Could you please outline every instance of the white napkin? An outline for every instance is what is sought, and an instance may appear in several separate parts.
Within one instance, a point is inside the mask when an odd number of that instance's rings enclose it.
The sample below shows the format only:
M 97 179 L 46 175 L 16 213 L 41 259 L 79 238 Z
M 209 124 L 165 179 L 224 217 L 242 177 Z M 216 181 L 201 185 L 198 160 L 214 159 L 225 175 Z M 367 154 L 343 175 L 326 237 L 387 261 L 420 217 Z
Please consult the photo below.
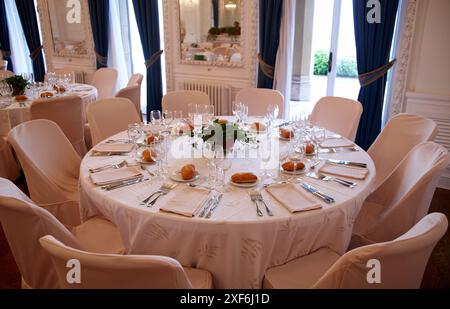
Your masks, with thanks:
M 179 214 L 180 215 L 188 217 L 194 217 L 195 214 L 204 203 L 209 196 L 209 192 L 203 189 L 186 187 L 181 190 L 174 191 L 172 197 L 164 206 L 160 208 L 160 211 Z
M 113 143 L 109 144 L 100 144 L 96 145 L 93 149 L 93 151 L 97 152 L 108 153 L 127 153 L 132 151 L 134 147 L 134 145 L 130 143 Z
M 364 180 L 367 176 L 369 172 L 370 171 L 366 168 L 361 168 L 352 166 L 335 164 L 328 162 L 326 162 L 317 170 L 321 173 L 331 174 L 332 175 L 346 177 L 360 180 Z
M 141 177 L 143 176 L 141 172 L 135 167 L 130 167 L 128 168 L 124 168 L 116 170 L 110 170 L 90 175 L 91 180 L 95 185 L 102 186 L 110 184 L 117 182 L 129 180 Z
M 333 148 L 348 147 L 352 147 L 356 146 L 354 143 L 348 140 L 342 138 L 336 139 L 338 138 L 331 138 L 333 139 L 328 139 L 321 143 L 320 146 L 320 147 L 325 148 Z
M 308 196 L 303 192 L 299 190 L 292 184 L 283 184 L 281 185 L 276 185 L 266 188 L 266 190 L 271 196 L 292 213 L 313 210 L 322 208 L 322 206 Z

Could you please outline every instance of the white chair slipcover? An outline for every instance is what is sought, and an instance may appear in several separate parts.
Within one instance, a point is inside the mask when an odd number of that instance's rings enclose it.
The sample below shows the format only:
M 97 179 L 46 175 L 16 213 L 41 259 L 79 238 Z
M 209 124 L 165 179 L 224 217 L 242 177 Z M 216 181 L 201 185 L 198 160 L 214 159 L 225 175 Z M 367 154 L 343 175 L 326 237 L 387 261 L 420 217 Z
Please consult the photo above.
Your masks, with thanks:
M 8 70 L 0 70 L 0 80 L 2 80 L 8 78 L 15 75 L 14 74 L 14 73 Z
M 42 99 L 34 101 L 33 102 L 30 107 L 30 116 L 31 120 L 42 119 L 47 119 L 56 123 L 62 130 L 74 148 L 82 158 L 87 152 L 84 136 L 83 105 L 82 99 L 78 96 L 66 96 L 64 97 L 59 97 L 51 99 Z
M 162 109 L 172 111 L 182 111 L 185 118 L 188 114 L 189 110 L 188 109 L 189 104 L 210 105 L 210 101 L 209 96 L 205 93 L 199 91 L 182 90 L 178 91 L 173 91 L 168 93 L 163 97 L 162 102 Z
M 141 107 L 140 109 L 141 99 L 141 90 L 140 86 L 136 84 L 132 86 L 128 86 L 118 91 L 115 97 L 118 98 L 126 98 L 130 100 L 134 105 L 136 109 L 136 110 L 141 117 L 142 119 Z
M 8 62 L 6 60 L 0 59 L 0 71 L 5 71 L 7 70 L 7 66 Z
M 267 108 L 270 104 L 277 105 L 279 109 L 279 118 L 282 118 L 283 110 L 284 98 L 280 91 L 270 89 L 252 88 L 244 88 L 237 93 L 235 100 L 237 102 L 241 102 L 248 106 L 249 112 L 249 116 L 265 116 L 267 113 Z
M 425 142 L 412 149 L 394 172 L 381 186 L 366 199 L 355 222 L 351 247 L 356 247 L 360 243 L 383 242 L 400 236 L 412 227 L 427 214 L 438 182 L 442 172 L 447 166 L 449 161 L 448 152 L 444 147 L 433 142 Z
M 123 98 L 113 98 L 102 100 L 89 104 L 87 108 L 87 114 L 92 140 L 92 145 L 96 145 L 103 140 L 117 133 L 128 129 L 128 125 L 134 123 L 142 123 L 134 105 L 129 99 Z
M 398 165 L 405 157 L 410 150 L 420 143 L 434 140 L 437 133 L 437 126 L 435 122 L 430 119 L 415 115 L 405 114 L 400 114 L 393 117 L 387 124 L 368 151 L 368 153 L 374 161 L 377 171 L 376 179 L 373 187 L 375 191 L 394 171 Z
M 59 220 L 66 224 L 75 225 L 80 223 L 80 211 L 78 205 L 79 196 L 78 185 L 79 171 L 81 160 L 67 138 L 57 124 L 49 120 L 41 119 L 23 123 L 17 126 L 10 131 L 8 139 L 15 151 L 24 172 L 31 197 L 33 201 L 42 206 L 47 204 L 66 203 L 65 207 L 56 209 L 53 213 Z
M 17 179 L 20 175 L 20 167 L 15 158 L 12 151 L 11 146 L 7 143 L 6 138 L 0 136 L 0 177 L 8 179 L 13 180 Z
M 45 252 L 39 244 L 39 238 L 49 234 L 56 237 L 73 247 L 100 253 L 115 253 L 120 254 L 125 252 L 121 238 L 115 226 L 110 222 L 98 217 L 89 220 L 71 230 L 68 229 L 46 210 L 36 205 L 11 182 L 0 178 L 0 221 L 17 265 L 27 286 L 34 288 L 59 288 L 58 279 L 49 255 Z M 54 207 L 65 206 L 55 204 Z
M 394 240 L 358 248 L 347 253 L 341 257 L 327 248 L 323 248 L 310 255 L 292 261 L 282 266 L 272 268 L 267 271 L 264 281 L 264 288 L 298 288 L 341 289 L 389 289 L 420 288 L 423 275 L 429 258 L 436 244 L 446 232 L 448 225 L 445 215 L 438 213 L 433 213 L 424 218 L 405 234 Z M 369 283 L 367 279 L 369 271 L 375 266 L 367 263 L 374 260 L 380 261 L 380 283 Z
M 197 269 L 183 269 L 179 262 L 169 257 L 160 256 L 138 255 L 124 255 L 102 254 L 87 252 L 75 249 L 57 240 L 51 236 L 41 237 L 40 242 L 42 246 L 50 255 L 59 278 L 60 285 L 64 288 L 103 289 L 165 289 L 212 288 L 212 277 L 210 273 L 206 271 Z M 81 280 L 80 284 L 69 284 L 66 279 L 67 271 L 66 262 L 71 259 L 75 259 L 79 261 L 81 266 Z
M 98 100 L 107 99 L 114 97 L 114 93 L 116 86 L 118 73 L 116 69 L 110 68 L 101 68 L 94 73 L 92 81 L 92 85 L 96 87 L 98 91 Z
M 140 87 L 141 87 L 144 76 L 143 75 L 138 73 L 139 74 L 133 74 L 130 78 L 128 83 L 127 86 L 128 87 L 132 86 L 137 85 Z
M 360 120 L 363 110 L 362 104 L 360 102 L 350 99 L 339 97 L 328 96 L 320 99 L 316 104 L 311 114 L 310 121 L 316 125 L 322 127 L 339 134 L 353 141 L 355 140 Z

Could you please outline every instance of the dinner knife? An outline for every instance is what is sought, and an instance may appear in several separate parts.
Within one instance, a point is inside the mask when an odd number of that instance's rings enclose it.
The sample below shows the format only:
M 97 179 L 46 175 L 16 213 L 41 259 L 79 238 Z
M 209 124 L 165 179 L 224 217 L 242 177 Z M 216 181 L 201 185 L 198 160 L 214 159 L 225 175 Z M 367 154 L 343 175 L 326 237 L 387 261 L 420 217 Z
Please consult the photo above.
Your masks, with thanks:
M 292 121 L 287 121 L 289 122 L 285 122 L 274 126 L 274 128 L 279 128 L 289 125 L 293 123 Z
M 304 182 L 303 181 L 302 186 L 303 188 L 314 195 L 320 198 L 325 202 L 328 204 L 331 204 L 335 202 L 335 199 L 319 191 L 319 190 L 312 186 Z
M 223 194 L 221 194 L 217 199 L 217 200 L 213 207 L 211 207 L 211 208 L 206 216 L 207 219 L 211 218 L 212 215 L 216 208 L 219 206 L 223 196 Z
M 328 159 L 328 162 L 341 165 L 345 165 L 357 167 L 363 168 L 367 168 L 367 164 L 365 163 L 354 162 L 342 160 L 330 159 Z
M 101 188 L 107 191 L 111 191 L 120 188 L 136 184 L 143 182 L 148 180 L 148 179 L 141 177 L 139 178 L 138 178 L 121 182 L 118 183 L 105 186 L 104 186 Z

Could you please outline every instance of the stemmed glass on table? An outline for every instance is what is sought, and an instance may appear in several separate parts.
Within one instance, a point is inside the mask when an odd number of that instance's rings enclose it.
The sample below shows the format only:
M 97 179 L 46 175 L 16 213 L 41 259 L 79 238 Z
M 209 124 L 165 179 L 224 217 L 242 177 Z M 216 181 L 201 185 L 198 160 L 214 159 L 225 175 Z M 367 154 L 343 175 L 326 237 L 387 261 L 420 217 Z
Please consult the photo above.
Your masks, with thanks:
M 135 123 L 133 124 L 128 125 L 128 132 L 127 130 L 129 141 L 132 142 L 135 146 L 135 157 L 136 159 L 138 154 L 137 151 L 137 147 L 138 149 L 137 143 L 139 139 L 143 134 L 143 132 L 140 124 Z

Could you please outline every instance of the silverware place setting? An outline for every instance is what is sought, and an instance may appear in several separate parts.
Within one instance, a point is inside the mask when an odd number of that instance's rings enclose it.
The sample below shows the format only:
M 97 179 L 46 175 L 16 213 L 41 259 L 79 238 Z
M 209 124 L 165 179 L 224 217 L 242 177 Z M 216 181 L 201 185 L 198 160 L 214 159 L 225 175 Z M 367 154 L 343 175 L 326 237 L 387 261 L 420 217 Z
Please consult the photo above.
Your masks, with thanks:
M 93 168 L 89 169 L 89 171 L 91 174 L 98 173 L 102 171 L 104 171 L 110 169 L 119 169 L 123 167 L 127 166 L 127 164 L 126 160 L 124 160 L 118 163 L 112 164 L 110 164 L 100 167 L 96 168 Z
M 171 182 L 167 182 L 163 184 L 162 184 L 160 188 L 156 191 L 154 192 L 148 197 L 139 204 L 146 207 L 150 207 L 154 206 L 158 199 L 162 196 L 164 196 L 171 192 L 171 191 L 177 187 L 177 184 Z
M 349 152 L 356 152 L 360 151 L 360 148 L 356 147 L 352 146 L 354 147 L 345 147 L 327 148 L 321 148 L 318 150 L 320 154 L 321 153 L 325 154 L 328 153 L 332 153 Z
M 330 163 L 341 165 L 344 165 L 356 167 L 363 168 L 367 168 L 367 164 L 365 163 L 356 162 L 341 160 L 332 159 L 328 159 L 326 160 Z
M 301 185 L 306 191 L 323 200 L 325 203 L 330 204 L 334 203 L 335 201 L 335 199 L 318 190 L 318 189 L 311 185 L 305 182 L 302 182 Z
M 144 182 L 149 180 L 149 179 L 142 176 L 139 176 L 139 177 L 117 182 L 107 185 L 101 187 L 103 190 L 110 191 L 125 187 L 140 183 Z
M 326 182 L 333 181 L 347 187 L 352 189 L 356 187 L 358 185 L 355 183 L 351 182 L 335 177 L 328 176 L 318 173 L 309 173 L 305 175 L 310 178 L 321 180 Z
M 269 208 L 267 204 L 264 200 L 260 191 L 254 190 L 253 189 L 250 193 L 250 196 L 253 202 L 254 201 L 255 203 L 259 203 L 259 202 L 263 204 L 265 209 L 266 209 L 267 214 L 272 217 L 274 215 L 270 208 Z

